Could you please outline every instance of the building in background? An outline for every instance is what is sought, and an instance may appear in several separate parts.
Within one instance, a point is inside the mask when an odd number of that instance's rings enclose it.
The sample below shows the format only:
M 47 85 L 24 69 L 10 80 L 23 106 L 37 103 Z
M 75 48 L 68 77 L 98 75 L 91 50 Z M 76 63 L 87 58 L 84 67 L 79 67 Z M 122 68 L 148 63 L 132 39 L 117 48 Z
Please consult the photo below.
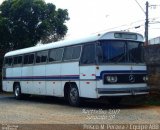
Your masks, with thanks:
M 149 39 L 149 44 L 160 44 L 160 36 L 155 38 L 154 38 L 150 40 Z

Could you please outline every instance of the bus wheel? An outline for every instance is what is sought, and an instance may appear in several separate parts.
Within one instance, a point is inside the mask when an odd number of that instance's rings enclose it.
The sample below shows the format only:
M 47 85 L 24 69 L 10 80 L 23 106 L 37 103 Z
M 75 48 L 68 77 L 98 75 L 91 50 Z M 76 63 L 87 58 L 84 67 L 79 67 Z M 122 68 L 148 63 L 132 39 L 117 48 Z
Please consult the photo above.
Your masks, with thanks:
M 15 98 L 19 100 L 19 98 L 20 100 L 22 96 L 21 92 L 21 89 L 19 84 L 16 84 L 14 88 L 14 92 Z
M 71 85 L 68 92 L 68 100 L 70 104 L 70 105 L 75 106 L 79 106 L 80 104 L 80 99 L 78 89 L 76 86 L 72 85 Z

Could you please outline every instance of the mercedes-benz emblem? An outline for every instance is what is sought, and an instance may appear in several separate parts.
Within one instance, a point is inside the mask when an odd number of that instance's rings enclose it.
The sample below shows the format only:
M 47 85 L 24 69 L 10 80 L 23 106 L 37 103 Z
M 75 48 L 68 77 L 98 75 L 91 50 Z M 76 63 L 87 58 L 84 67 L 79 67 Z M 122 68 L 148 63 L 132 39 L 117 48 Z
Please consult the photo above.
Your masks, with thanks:
M 129 81 L 131 82 L 135 82 L 135 78 L 134 75 L 130 74 L 132 75 L 129 75 Z

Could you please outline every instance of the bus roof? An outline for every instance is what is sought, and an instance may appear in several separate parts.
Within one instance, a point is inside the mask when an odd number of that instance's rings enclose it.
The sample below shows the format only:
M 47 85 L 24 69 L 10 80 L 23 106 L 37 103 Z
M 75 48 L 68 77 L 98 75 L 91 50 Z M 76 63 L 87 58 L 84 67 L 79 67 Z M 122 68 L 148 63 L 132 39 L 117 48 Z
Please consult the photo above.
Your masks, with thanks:
M 45 45 L 31 47 L 17 50 L 13 51 L 11 51 L 5 54 L 5 57 L 7 57 L 11 56 L 24 54 L 40 51 L 46 50 L 54 48 L 58 48 L 61 47 L 74 45 L 81 44 L 85 43 L 90 42 L 101 40 L 108 40 L 106 39 L 111 40 L 116 39 L 123 40 L 121 39 L 126 40 L 130 40 L 142 42 L 144 41 L 143 36 L 141 34 L 129 32 L 115 31 L 111 31 L 113 32 L 107 32 L 100 34 L 96 34 L 86 37 L 76 39 L 68 40 L 64 40 L 56 42 L 54 42 L 47 44 L 43 44 Z M 122 35 L 123 33 L 124 35 L 124 36 Z

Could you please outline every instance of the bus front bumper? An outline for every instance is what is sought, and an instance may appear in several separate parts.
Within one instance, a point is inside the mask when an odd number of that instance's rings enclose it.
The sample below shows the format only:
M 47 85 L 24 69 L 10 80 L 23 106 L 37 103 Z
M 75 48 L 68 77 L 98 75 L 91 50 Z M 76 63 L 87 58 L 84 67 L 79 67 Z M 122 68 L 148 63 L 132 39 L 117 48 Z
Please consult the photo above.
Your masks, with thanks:
M 143 87 L 129 88 L 97 88 L 97 90 L 98 94 L 108 96 L 118 96 L 133 95 L 138 95 L 149 94 L 150 87 L 146 86 L 148 87 Z

